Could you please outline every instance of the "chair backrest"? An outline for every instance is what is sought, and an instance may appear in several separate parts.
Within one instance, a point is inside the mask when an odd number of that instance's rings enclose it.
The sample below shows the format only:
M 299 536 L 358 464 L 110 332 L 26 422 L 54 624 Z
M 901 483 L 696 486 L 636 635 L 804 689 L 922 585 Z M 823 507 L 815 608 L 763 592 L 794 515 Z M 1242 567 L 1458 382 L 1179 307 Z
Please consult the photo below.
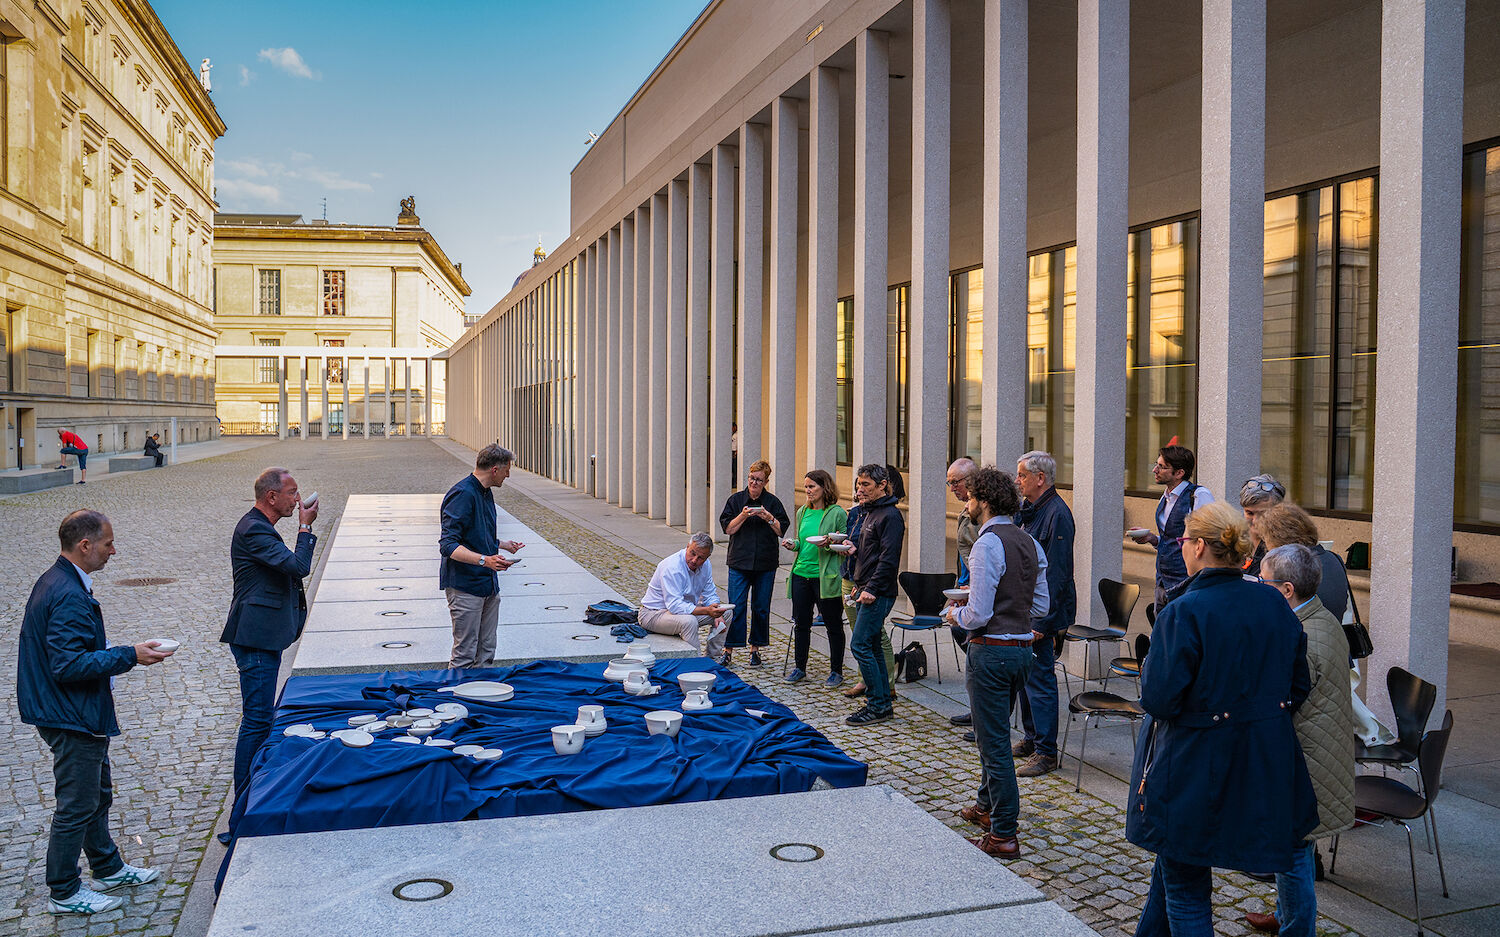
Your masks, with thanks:
M 1146 634 L 1138 634 L 1135 639 L 1134 645 L 1135 653 L 1135 657 L 1138 663 L 1143 662 L 1149 650 L 1150 642 L 1150 637 Z
M 953 588 L 956 577 L 953 572 L 933 573 L 923 573 L 912 571 L 903 571 L 898 574 L 898 582 L 911 602 L 914 616 L 937 616 L 946 602 L 943 590 Z
M 1397 725 L 1398 744 L 1404 751 L 1416 753 L 1422 743 L 1423 734 L 1436 701 L 1437 687 L 1398 666 L 1393 666 L 1388 672 L 1387 679 L 1388 693 Z
M 1154 602 L 1148 604 L 1145 611 L 1146 617 L 1148 621 L 1148 625 L 1153 627 L 1156 619 L 1156 606 Z
M 1441 788 L 1441 774 L 1447 746 L 1450 739 L 1453 722 L 1453 713 L 1447 709 L 1441 728 L 1430 731 L 1422 738 L 1419 749 L 1418 761 L 1426 804 L 1429 808 L 1434 802 Z
M 1106 611 L 1109 628 L 1123 634 L 1128 628 L 1131 616 L 1140 594 L 1140 586 L 1102 578 L 1098 583 L 1098 589 L 1101 601 Z

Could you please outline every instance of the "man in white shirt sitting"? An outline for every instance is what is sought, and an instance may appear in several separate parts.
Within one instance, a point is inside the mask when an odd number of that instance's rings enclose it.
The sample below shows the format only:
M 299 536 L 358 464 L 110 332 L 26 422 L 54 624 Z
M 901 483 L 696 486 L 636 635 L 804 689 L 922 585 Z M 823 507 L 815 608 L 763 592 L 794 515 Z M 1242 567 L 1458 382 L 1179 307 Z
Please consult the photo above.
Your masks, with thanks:
M 649 632 L 678 636 L 701 651 L 699 627 L 710 627 L 707 655 L 716 660 L 722 655 L 728 626 L 723 617 L 728 610 L 721 608 L 709 558 L 715 544 L 708 533 L 699 532 L 692 535 L 686 548 L 663 559 L 656 567 L 639 609 L 639 624 Z

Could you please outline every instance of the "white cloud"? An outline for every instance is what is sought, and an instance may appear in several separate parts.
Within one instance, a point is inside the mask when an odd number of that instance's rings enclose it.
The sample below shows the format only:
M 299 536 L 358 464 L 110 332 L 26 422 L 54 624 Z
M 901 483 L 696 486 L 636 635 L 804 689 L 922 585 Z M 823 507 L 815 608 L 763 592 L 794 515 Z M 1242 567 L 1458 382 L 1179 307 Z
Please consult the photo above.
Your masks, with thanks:
M 239 72 L 239 85 L 242 87 L 248 86 L 257 74 L 251 70 L 246 66 L 242 64 L 238 66 Z
M 336 171 L 322 169 L 315 166 L 289 171 L 286 175 L 290 178 L 298 179 L 314 183 L 328 190 L 344 190 L 371 191 L 372 187 L 366 183 L 346 178 Z
M 310 79 L 321 77 L 312 71 L 294 48 L 290 47 L 284 48 L 268 48 L 260 50 L 258 57 L 270 63 L 275 67 L 296 77 Z
M 372 172 L 368 174 L 370 178 L 379 180 L 384 178 L 383 173 L 377 172 Z
M 257 183 L 244 180 L 222 179 L 216 180 L 216 194 L 222 199 L 228 198 L 263 206 L 278 206 L 283 202 L 280 190 L 277 186 Z
M 240 160 L 228 160 L 220 163 L 220 170 L 230 172 L 249 177 L 263 178 L 269 175 L 270 168 L 279 169 L 274 163 L 270 167 L 264 166 L 254 159 L 242 159 Z

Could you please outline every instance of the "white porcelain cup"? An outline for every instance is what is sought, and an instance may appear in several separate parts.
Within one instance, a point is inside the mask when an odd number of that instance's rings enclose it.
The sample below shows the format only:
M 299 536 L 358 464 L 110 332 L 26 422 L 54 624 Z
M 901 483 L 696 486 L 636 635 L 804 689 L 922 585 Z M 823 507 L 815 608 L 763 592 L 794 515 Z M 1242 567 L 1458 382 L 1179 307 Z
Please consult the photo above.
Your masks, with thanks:
M 639 671 L 632 671 L 626 675 L 624 682 L 625 688 L 629 690 L 642 690 L 649 684 L 649 679 L 646 673 Z
M 603 707 L 599 705 L 583 705 L 578 708 L 576 723 L 585 727 L 596 726 L 601 726 L 605 724 L 605 719 L 603 715 Z
M 563 755 L 576 754 L 582 750 L 587 728 L 581 724 L 566 725 L 554 726 L 551 730 L 553 745 L 557 753 Z
M 674 738 L 679 732 L 683 718 L 680 712 L 669 710 L 651 711 L 645 715 L 649 735 L 666 735 Z
M 692 689 L 686 695 L 685 704 L 695 708 L 703 708 L 709 705 L 708 691 L 705 689 Z

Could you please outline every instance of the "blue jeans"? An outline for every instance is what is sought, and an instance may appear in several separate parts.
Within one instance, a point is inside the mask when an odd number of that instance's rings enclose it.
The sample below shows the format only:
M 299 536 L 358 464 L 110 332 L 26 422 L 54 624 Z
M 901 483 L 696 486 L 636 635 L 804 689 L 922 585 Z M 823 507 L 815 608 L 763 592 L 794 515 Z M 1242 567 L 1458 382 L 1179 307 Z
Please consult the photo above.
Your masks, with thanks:
M 728 572 L 728 584 L 729 602 L 735 606 L 727 634 L 726 648 L 740 648 L 746 646 L 746 620 L 749 620 L 749 645 L 753 647 L 764 647 L 770 644 L 770 605 L 776 570 L 746 571 L 730 568 Z
M 86 464 L 89 451 L 86 449 L 80 449 L 70 446 L 64 446 L 60 448 L 60 457 L 68 455 L 73 455 L 77 457 L 80 470 L 86 470 Z
M 1277 898 L 1277 918 L 1281 925 L 1279 933 L 1285 937 L 1311 937 L 1315 934 L 1317 913 L 1314 885 L 1315 874 L 1314 853 L 1314 844 L 1308 841 L 1295 853 L 1291 869 L 1287 872 L 1276 874 Z
M 281 659 L 281 651 L 272 651 L 231 644 L 230 649 L 235 659 L 238 670 L 242 700 L 242 714 L 235 751 L 234 770 L 234 795 L 237 800 L 248 782 L 255 756 L 269 735 L 273 719 L 278 675 Z
M 1051 635 L 1032 644 L 1033 658 L 1031 669 L 1019 693 L 1019 706 L 1026 739 L 1033 742 L 1037 753 L 1055 759 L 1058 755 L 1058 689 L 1055 668 L 1055 645 Z
M 1179 863 L 1158 854 L 1153 871 L 1150 888 L 1134 937 L 1213 937 L 1212 906 L 1212 868 Z
M 876 713 L 892 712 L 894 695 L 887 663 L 882 646 L 885 622 L 895 601 L 895 596 L 884 596 L 867 605 L 856 603 L 850 650 L 857 663 L 867 690 L 868 709 Z
M 991 815 L 990 833 L 998 837 L 1016 836 L 1019 814 L 1019 794 L 1010 739 L 1011 700 L 1014 693 L 1025 682 L 1032 656 L 1031 647 L 1016 646 L 981 645 L 972 642 L 967 645 L 965 682 L 970 700 L 974 732 L 981 766 L 980 784 L 976 798 L 977 805 Z
M 82 885 L 78 861 L 80 850 L 87 856 L 93 875 L 100 878 L 117 873 L 124 863 L 108 830 L 108 815 L 112 802 L 112 779 L 108 757 L 109 739 L 87 734 L 48 727 L 38 727 L 38 732 L 53 754 L 56 806 L 51 825 L 46 860 L 46 875 L 50 896 L 60 902 L 71 898 Z

